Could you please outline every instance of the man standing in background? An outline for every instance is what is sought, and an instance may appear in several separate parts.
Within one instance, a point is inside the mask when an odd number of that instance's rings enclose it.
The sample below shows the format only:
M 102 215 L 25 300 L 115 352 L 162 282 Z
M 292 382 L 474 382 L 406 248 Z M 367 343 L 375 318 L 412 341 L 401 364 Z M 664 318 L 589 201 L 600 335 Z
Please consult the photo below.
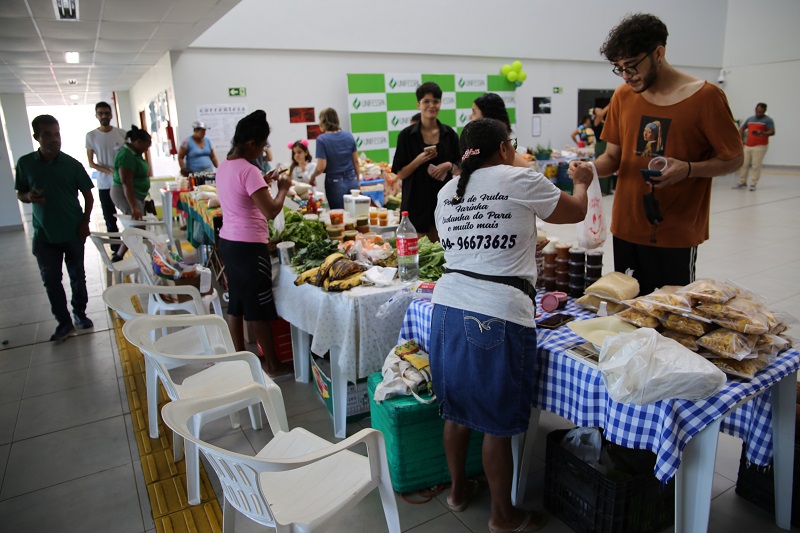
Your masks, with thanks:
M 93 328 L 93 322 L 85 315 L 88 299 L 84 266 L 84 245 L 89 232 L 90 215 L 93 205 L 92 182 L 81 163 L 61 151 L 60 127 L 56 118 L 50 115 L 39 115 L 32 122 L 33 136 L 40 146 L 38 150 L 23 156 L 19 159 L 16 168 L 15 187 L 19 201 L 32 204 L 33 233 L 32 252 L 36 258 L 51 307 L 51 311 L 58 323 L 56 330 L 51 337 L 50 341 L 61 341 L 74 333 L 75 326 L 81 329 Z M 62 263 L 66 263 L 72 294 L 72 318 L 68 310 L 66 296 L 62 283 Z M 83 197 L 85 206 L 82 211 L 78 198 L 79 191 Z
M 774 122 L 770 117 L 766 116 L 767 104 L 763 103 L 758 103 L 755 109 L 755 115 L 745 120 L 740 129 L 740 136 L 747 132 L 746 140 L 744 142 L 744 162 L 741 168 L 738 185 L 733 189 L 744 189 L 747 185 L 748 174 L 752 165 L 753 174 L 749 189 L 751 191 L 755 191 L 760 179 L 762 163 L 768 148 L 769 137 L 775 134 Z
M 115 233 L 119 231 L 116 220 L 116 208 L 110 194 L 114 171 L 113 167 L 116 154 L 125 142 L 125 131 L 110 124 L 113 115 L 111 107 L 108 103 L 100 101 L 95 105 L 95 115 L 101 126 L 88 132 L 85 141 L 89 166 L 97 171 L 97 185 L 102 212 L 106 225 L 107 231 Z M 112 251 L 116 253 L 120 245 L 111 245 Z

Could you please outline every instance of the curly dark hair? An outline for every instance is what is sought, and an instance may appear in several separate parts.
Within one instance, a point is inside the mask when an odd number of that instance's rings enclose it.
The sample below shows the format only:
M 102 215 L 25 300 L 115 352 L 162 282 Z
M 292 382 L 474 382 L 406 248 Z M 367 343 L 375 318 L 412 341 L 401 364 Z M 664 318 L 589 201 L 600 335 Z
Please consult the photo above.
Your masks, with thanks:
M 237 124 L 232 142 L 232 148 L 240 149 L 240 153 L 248 141 L 252 141 L 256 144 L 266 141 L 270 133 L 270 128 L 267 119 L 265 111 L 261 110 L 257 110 L 241 119 Z
M 511 133 L 510 119 L 503 99 L 498 95 L 494 93 L 485 93 L 474 100 L 474 104 L 480 109 L 483 118 L 498 120 L 504 124 Z
M 466 188 L 472 173 L 491 160 L 500 149 L 500 145 L 508 139 L 508 131 L 503 123 L 495 119 L 483 118 L 469 122 L 463 129 L 459 143 L 460 152 L 464 154 L 469 150 L 474 152 L 467 157 L 463 158 L 460 166 L 461 172 L 457 185 L 456 194 L 451 200 L 451 204 L 458 204 L 462 202 L 465 196 Z
M 623 59 L 629 59 L 643 53 L 648 53 L 659 45 L 666 46 L 668 34 L 667 26 L 657 17 L 651 14 L 637 13 L 626 16 L 617 26 L 612 29 L 600 50 L 601 55 L 605 56 L 607 60 L 613 63 Z

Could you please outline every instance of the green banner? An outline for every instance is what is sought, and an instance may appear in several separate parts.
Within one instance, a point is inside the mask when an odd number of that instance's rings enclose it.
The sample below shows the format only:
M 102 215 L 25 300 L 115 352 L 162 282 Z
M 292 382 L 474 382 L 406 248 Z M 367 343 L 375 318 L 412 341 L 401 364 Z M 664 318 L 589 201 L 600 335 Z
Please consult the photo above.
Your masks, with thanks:
M 356 140 L 358 151 L 376 162 L 392 162 L 400 131 L 409 126 L 411 117 L 417 113 L 416 88 L 423 83 L 431 81 L 437 83 L 443 92 L 439 121 L 456 129 L 459 134 L 471 116 L 473 100 L 487 92 L 495 92 L 504 99 L 512 126 L 516 123 L 515 85 L 499 75 L 469 74 L 386 73 L 382 74 L 348 74 L 348 103 L 352 132 Z

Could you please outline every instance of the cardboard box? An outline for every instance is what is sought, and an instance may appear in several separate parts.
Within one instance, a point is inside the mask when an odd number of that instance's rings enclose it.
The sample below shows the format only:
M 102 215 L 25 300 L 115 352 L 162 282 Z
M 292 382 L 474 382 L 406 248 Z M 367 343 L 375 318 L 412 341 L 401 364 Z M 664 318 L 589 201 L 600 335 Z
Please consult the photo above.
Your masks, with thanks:
M 358 380 L 356 384 L 348 381 L 347 388 L 347 422 L 354 421 L 369 416 L 369 400 L 367 392 L 367 378 L 363 378 Z M 332 399 L 330 394 L 331 380 L 328 374 L 330 373 L 329 362 L 321 358 L 315 358 L 313 353 L 310 358 L 312 376 L 318 392 L 324 401 L 329 413 L 333 413 Z

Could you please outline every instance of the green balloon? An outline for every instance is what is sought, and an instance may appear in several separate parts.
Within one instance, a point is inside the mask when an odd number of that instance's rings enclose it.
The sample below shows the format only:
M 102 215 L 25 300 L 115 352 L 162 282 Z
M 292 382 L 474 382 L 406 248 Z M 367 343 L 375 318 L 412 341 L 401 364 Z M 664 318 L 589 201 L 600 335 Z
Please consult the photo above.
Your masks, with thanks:
M 518 73 L 513 70 L 507 73 L 507 80 L 512 83 L 517 81 L 518 79 Z
M 522 68 L 522 64 L 521 61 L 517 60 L 513 62 L 511 66 L 513 71 L 517 72 L 517 73 L 521 72 Z
M 501 68 L 501 70 L 500 71 L 503 76 L 505 76 L 512 70 L 512 66 L 508 64 L 504 64 Z
M 527 77 L 527 73 L 523 71 L 520 71 L 517 77 L 517 81 L 521 82 L 525 81 Z

